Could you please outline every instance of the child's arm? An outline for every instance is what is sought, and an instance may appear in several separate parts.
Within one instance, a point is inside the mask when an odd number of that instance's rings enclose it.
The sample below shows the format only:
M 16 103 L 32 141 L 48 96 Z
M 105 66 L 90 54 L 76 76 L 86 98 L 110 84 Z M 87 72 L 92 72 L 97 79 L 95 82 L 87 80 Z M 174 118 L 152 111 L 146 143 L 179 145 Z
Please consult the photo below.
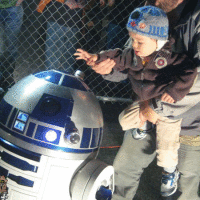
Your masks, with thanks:
M 111 73 L 113 69 L 119 71 L 123 71 L 132 65 L 133 57 L 132 58 L 133 50 L 132 48 L 129 48 L 122 50 L 118 48 L 114 49 L 112 49 L 105 51 L 101 51 L 100 53 L 96 54 L 90 54 L 87 52 L 81 49 L 77 49 L 77 52 L 73 55 L 78 56 L 76 59 L 84 59 L 88 65 L 92 66 L 92 68 L 95 72 L 100 74 L 103 75 L 109 74 Z
M 111 69 L 115 66 L 116 62 L 115 64 L 114 60 L 110 59 L 106 59 L 103 63 L 103 66 L 102 63 L 96 64 L 95 62 L 98 58 L 97 54 L 91 54 L 86 51 L 85 51 L 81 49 L 77 49 L 77 52 L 73 55 L 77 56 L 76 59 L 78 60 L 82 59 L 86 61 L 87 65 L 91 66 L 93 70 L 97 73 L 101 74 L 102 75 L 108 74 L 113 70 Z

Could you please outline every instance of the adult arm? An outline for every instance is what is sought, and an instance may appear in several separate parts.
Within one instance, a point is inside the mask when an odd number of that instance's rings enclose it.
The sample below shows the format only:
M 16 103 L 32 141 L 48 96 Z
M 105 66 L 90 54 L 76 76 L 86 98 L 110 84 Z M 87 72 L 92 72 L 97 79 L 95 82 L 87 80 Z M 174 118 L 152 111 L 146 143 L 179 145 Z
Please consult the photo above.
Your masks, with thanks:
M 101 62 L 106 60 L 109 59 L 114 60 L 115 64 L 116 65 L 112 68 L 118 71 L 122 71 L 129 68 L 133 65 L 134 52 L 132 48 L 128 48 L 123 50 L 118 48 L 115 49 L 108 50 L 106 51 L 102 51 L 99 53 L 98 54 L 98 58 L 96 62 L 96 64 L 100 64 Z
M 98 55 L 98 59 L 96 62 L 96 67 L 100 69 L 100 70 L 104 69 L 104 72 L 110 72 L 108 73 L 100 73 L 102 74 L 104 79 L 114 82 L 119 82 L 124 80 L 128 78 L 128 66 L 129 68 L 132 64 L 133 58 L 133 52 L 131 48 L 130 49 L 120 50 L 122 49 L 117 49 L 105 51 L 100 52 Z M 111 64 L 111 61 L 113 61 L 113 64 Z

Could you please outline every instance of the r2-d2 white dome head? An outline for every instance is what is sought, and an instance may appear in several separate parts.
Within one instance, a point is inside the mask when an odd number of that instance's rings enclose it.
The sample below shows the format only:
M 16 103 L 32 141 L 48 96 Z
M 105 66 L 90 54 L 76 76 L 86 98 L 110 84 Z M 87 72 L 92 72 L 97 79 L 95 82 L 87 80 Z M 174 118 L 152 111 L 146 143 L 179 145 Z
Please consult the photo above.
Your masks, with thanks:
M 96 194 L 103 182 L 105 187 L 112 187 L 113 183 L 113 168 L 104 164 L 100 161 L 91 161 L 97 154 L 101 142 L 103 127 L 103 118 L 100 106 L 95 96 L 89 88 L 84 82 L 82 77 L 74 76 L 63 73 L 59 71 L 51 70 L 27 76 L 13 86 L 9 90 L 0 103 L 0 140 L 2 156 L 0 164 L 0 173 L 8 178 L 9 192 L 13 195 L 9 196 L 9 200 L 26 199 L 32 198 L 34 200 L 52 200 L 56 198 L 62 200 L 78 199 L 93 200 Z M 60 181 L 59 187 L 55 188 L 55 183 L 52 187 L 51 181 Z M 95 176 L 100 182 L 94 181 L 94 171 L 98 172 Z M 58 188 L 61 194 L 51 193 Z M 80 195 L 74 194 L 80 191 Z M 82 184 L 82 189 L 78 184 Z M 110 177 L 105 179 L 104 176 Z M 89 172 L 92 168 L 93 172 Z

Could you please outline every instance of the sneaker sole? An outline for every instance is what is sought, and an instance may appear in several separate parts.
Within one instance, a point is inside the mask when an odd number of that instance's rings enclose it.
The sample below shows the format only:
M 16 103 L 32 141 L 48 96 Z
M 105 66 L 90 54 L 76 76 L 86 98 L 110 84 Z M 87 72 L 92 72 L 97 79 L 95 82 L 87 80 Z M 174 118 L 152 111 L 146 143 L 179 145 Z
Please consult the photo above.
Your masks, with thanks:
M 161 196 L 166 197 L 168 197 L 174 194 L 177 190 L 177 185 L 176 183 L 175 189 L 169 194 L 165 195 L 161 193 Z
M 179 178 L 179 173 L 180 175 L 179 171 L 175 179 L 176 182 L 175 187 L 175 188 L 170 194 L 166 195 L 165 195 L 161 193 L 161 196 L 166 197 L 168 197 L 174 194 L 177 190 L 178 186 L 177 182 Z

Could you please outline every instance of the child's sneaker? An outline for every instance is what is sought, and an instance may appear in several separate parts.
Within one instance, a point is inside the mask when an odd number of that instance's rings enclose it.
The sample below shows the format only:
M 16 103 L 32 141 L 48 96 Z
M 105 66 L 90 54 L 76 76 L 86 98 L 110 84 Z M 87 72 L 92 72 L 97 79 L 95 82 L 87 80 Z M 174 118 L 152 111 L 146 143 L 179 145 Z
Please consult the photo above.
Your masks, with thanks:
M 147 135 L 147 131 L 142 130 L 137 128 L 138 129 L 134 129 L 132 133 L 133 138 L 137 140 L 141 140 L 145 138 Z
M 164 198 L 165 197 L 169 196 L 175 193 L 177 189 L 177 182 L 179 177 L 179 173 L 176 169 L 173 173 L 168 173 L 163 171 L 162 173 L 161 188 L 161 194 Z

